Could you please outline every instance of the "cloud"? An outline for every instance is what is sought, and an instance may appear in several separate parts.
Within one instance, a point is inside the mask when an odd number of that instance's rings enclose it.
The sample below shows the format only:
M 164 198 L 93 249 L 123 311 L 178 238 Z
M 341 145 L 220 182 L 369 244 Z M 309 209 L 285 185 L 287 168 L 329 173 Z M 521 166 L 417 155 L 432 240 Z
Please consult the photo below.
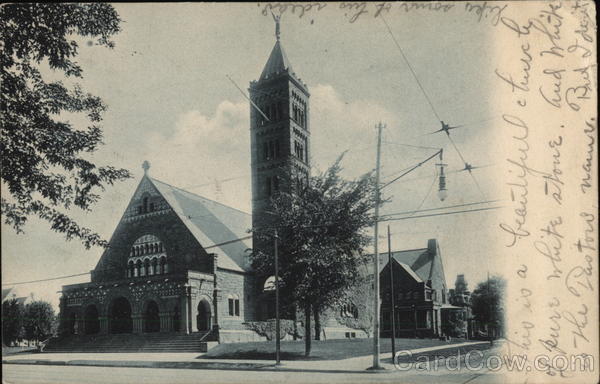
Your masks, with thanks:
M 153 177 L 212 199 L 216 199 L 248 211 L 250 202 L 250 155 L 249 114 L 247 104 L 223 101 L 217 107 L 214 113 L 209 117 L 194 109 L 178 116 L 171 135 L 154 134 L 150 136 L 147 143 L 152 163 L 157 165 L 151 169 Z M 215 180 L 235 178 L 237 179 L 222 182 L 219 192 Z
M 397 124 L 399 119 L 391 112 L 374 102 L 366 100 L 357 100 L 345 101 L 343 97 L 333 86 L 325 84 L 318 84 L 311 88 L 311 143 L 314 165 L 321 170 L 326 169 L 342 152 L 347 151 L 343 163 L 346 173 L 350 177 L 355 177 L 375 167 L 376 124 L 381 121 L 391 125 Z

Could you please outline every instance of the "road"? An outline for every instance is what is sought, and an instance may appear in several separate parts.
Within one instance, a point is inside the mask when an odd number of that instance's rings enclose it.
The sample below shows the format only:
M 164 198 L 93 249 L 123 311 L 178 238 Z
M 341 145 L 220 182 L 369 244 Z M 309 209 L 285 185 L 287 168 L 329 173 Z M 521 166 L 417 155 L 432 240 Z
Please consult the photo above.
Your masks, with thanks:
M 500 382 L 500 377 L 483 372 L 449 372 L 442 370 L 430 373 L 424 373 L 415 371 L 378 373 L 358 372 L 349 373 L 341 372 L 330 373 L 318 372 L 278 372 L 181 369 L 131 368 L 31 365 L 18 365 L 6 364 L 2 366 L 3 374 L 3 383 L 12 384 L 40 384 L 44 383 L 69 384 L 110 384 L 129 383 L 159 384 L 170 383 L 177 384 L 206 382 L 211 383 L 318 383 L 428 383 L 455 383 L 484 384 Z

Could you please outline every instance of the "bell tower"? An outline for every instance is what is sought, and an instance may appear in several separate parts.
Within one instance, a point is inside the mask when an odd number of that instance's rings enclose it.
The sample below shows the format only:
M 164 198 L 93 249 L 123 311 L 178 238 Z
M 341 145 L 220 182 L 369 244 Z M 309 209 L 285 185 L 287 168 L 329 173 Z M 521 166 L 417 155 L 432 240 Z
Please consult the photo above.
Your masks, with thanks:
M 286 55 L 281 42 L 279 17 L 274 16 L 276 27 L 276 42 L 258 80 L 250 82 L 249 92 L 251 103 L 250 120 L 252 188 L 252 213 L 253 227 L 263 226 L 270 221 L 269 215 L 270 199 L 278 191 L 290 192 L 295 184 L 307 180 L 310 172 L 310 164 L 309 93 L 307 87 L 295 73 Z M 260 243 L 254 238 L 254 248 L 261 247 Z

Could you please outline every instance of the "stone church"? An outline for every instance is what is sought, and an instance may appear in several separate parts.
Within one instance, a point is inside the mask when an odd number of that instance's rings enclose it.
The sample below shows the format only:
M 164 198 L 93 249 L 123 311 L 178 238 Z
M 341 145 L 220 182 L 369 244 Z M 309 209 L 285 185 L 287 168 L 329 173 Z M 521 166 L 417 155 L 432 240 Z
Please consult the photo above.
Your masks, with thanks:
M 248 255 L 254 244 L 248 229 L 267 221 L 270 195 L 279 190 L 287 190 L 293 175 L 295 179 L 309 178 L 309 93 L 307 87 L 294 72 L 281 44 L 277 22 L 276 42 L 259 79 L 250 83 L 251 112 L 251 127 L 252 215 L 175 187 L 150 177 L 148 163 L 144 162 L 144 174 L 129 204 L 91 276 L 91 282 L 64 286 L 60 303 L 60 332 L 64 335 L 169 332 L 210 334 L 212 340 L 227 341 L 253 340 L 261 337 L 246 327 L 244 323 L 269 319 L 273 313 L 271 295 L 263 290 L 265 282 L 252 273 Z M 256 242 L 255 247 L 266 247 L 270 245 Z
M 294 71 L 283 49 L 277 23 L 275 44 L 258 80 L 250 82 L 250 105 L 252 215 L 205 198 L 152 178 L 149 171 L 149 163 L 143 162 L 144 174 L 95 269 L 91 272 L 91 282 L 64 286 L 60 303 L 60 333 L 65 337 L 76 335 L 139 334 L 200 335 L 201 339 L 225 342 L 264 340 L 266 336 L 247 325 L 273 318 L 272 292 L 265 289 L 265 278 L 256 276 L 250 268 L 249 251 L 252 247 L 271 252 L 270 245 L 252 238 L 248 230 L 268 222 L 270 196 L 277 191 L 289 190 L 294 182 L 302 182 L 310 176 L 310 94 L 306 85 Z M 324 325 L 329 337 L 364 337 L 368 334 L 356 326 L 370 308 L 348 303 L 340 309 L 333 309 Z M 415 278 L 424 296 L 432 289 L 431 284 Z

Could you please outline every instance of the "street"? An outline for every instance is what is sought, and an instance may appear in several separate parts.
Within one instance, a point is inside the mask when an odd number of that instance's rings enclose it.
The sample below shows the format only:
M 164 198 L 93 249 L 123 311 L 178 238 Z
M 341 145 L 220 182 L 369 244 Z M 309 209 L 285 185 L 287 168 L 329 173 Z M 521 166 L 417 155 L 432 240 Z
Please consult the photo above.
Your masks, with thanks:
M 81 384 L 154 383 L 158 384 L 171 383 L 196 383 L 200 382 L 221 383 L 292 383 L 296 382 L 309 383 L 408 383 L 468 383 L 479 384 L 500 382 L 502 377 L 492 375 L 487 372 L 470 372 L 465 370 L 460 372 L 450 372 L 443 370 L 431 373 L 425 373 L 416 371 L 375 373 L 366 372 L 337 372 L 307 371 L 299 372 L 295 371 L 271 372 L 230 370 L 162 369 L 147 368 L 58 366 L 38 365 L 20 365 L 4 364 L 3 369 L 3 383 L 18 384 L 40 384 L 45 383 L 68 384 Z

